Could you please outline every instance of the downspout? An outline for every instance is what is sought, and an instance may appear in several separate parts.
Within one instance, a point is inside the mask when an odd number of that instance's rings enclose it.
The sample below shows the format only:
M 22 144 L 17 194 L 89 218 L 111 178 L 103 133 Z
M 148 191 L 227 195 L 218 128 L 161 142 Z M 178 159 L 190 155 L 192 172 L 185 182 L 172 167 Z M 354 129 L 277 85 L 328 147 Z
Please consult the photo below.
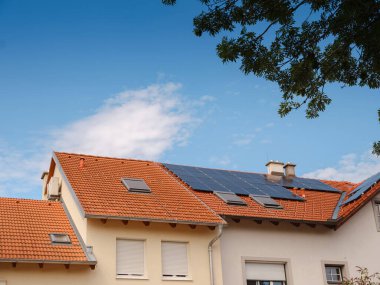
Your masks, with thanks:
M 212 239 L 209 243 L 208 248 L 209 258 L 210 276 L 210 284 L 213 285 L 214 285 L 214 278 L 213 265 L 212 248 L 216 241 L 219 240 L 222 235 L 223 229 L 223 225 L 219 225 L 218 228 L 218 232 L 219 232 L 217 236 Z

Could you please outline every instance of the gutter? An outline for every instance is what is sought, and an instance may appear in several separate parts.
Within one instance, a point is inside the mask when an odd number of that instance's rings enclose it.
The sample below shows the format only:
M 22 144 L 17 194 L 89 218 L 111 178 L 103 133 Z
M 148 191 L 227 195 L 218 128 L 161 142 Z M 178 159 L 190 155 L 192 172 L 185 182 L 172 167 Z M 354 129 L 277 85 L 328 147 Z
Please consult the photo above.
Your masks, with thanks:
M 58 260 L 38 259 L 25 259 L 11 258 L 8 258 L 4 259 L 0 259 L 0 263 L 34 263 L 53 264 L 62 264 L 81 265 L 95 265 L 98 263 L 95 261 L 76 261 L 62 260 Z
M 213 265 L 212 248 L 216 241 L 219 240 L 222 235 L 223 231 L 223 225 L 219 225 L 218 227 L 218 231 L 219 231 L 218 235 L 212 239 L 209 243 L 208 248 L 209 259 L 210 275 L 210 284 L 213 285 L 214 285 L 214 276 Z

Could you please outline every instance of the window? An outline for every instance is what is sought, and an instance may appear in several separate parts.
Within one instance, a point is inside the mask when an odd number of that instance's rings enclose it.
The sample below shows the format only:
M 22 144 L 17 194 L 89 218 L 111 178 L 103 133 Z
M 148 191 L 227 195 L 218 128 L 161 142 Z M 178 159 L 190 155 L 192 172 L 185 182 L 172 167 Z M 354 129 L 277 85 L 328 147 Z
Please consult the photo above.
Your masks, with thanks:
M 373 207 L 375 218 L 376 225 L 377 227 L 377 231 L 379 231 L 380 233 L 380 200 L 373 200 Z
M 338 284 L 342 283 L 343 279 L 342 272 L 342 266 L 329 265 L 325 265 L 325 270 L 327 283 L 332 284 Z
M 281 263 L 265 263 L 247 262 L 245 265 L 246 275 L 247 281 L 247 285 L 286 285 L 285 264 Z
M 241 198 L 234 193 L 228 192 L 214 192 L 218 197 L 228 204 L 235 205 L 247 205 Z
M 6 285 L 8 283 L 4 280 L 0 280 L 0 285 Z
M 70 238 L 67 234 L 55 233 L 51 233 L 50 236 L 51 242 L 54 244 L 71 244 L 71 242 Z
M 124 185 L 128 190 L 129 192 L 146 193 L 150 193 L 151 191 L 149 187 L 145 182 L 143 179 L 127 178 L 122 178 L 121 180 Z
M 380 219 L 380 201 L 375 201 L 375 209 L 377 217 L 378 218 Z
M 145 273 L 145 265 L 144 261 L 145 249 L 145 242 L 141 240 L 128 240 L 118 239 L 116 242 L 116 272 L 118 277 L 123 277 L 138 278 L 144 277 Z
M 251 193 L 250 197 L 255 201 L 261 205 L 267 208 L 282 209 L 282 206 L 274 200 L 269 196 L 263 195 L 252 195 Z
M 165 242 L 167 241 L 161 243 L 162 265 L 162 277 L 170 279 L 173 278 L 189 278 L 188 265 L 188 254 L 187 252 L 188 248 L 188 244 L 184 242 Z

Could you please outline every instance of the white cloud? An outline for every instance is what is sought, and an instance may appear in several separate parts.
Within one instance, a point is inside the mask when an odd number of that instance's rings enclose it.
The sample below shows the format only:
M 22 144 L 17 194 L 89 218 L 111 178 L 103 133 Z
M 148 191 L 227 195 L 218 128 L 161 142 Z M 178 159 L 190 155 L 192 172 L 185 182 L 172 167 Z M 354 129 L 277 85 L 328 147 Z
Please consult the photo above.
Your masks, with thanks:
M 334 180 L 350 181 L 355 182 L 359 182 L 367 178 L 376 173 L 380 172 L 380 159 L 372 155 L 370 151 L 369 151 L 361 155 L 353 154 L 353 153 L 345 155 L 340 159 L 337 165 L 320 169 L 307 173 L 303 175 L 305 177 L 321 179 Z
M 246 146 L 251 144 L 252 142 L 263 130 L 274 127 L 276 125 L 272 122 L 268 122 L 270 123 L 267 123 L 261 127 L 257 127 L 255 128 L 253 133 L 237 134 L 233 134 L 234 140 L 231 142 L 235 145 L 240 146 Z M 269 140 L 261 140 L 260 142 L 265 144 L 266 143 L 271 143 L 271 141 Z
M 225 155 L 221 156 L 217 156 L 219 157 L 214 156 L 209 159 L 210 163 L 217 166 L 221 166 L 226 167 L 224 166 L 229 166 L 232 162 L 229 156 Z
M 3 141 L 0 141 L 0 196 L 9 196 L 10 192 L 14 196 L 23 197 L 27 193 L 36 188 L 40 182 L 40 177 L 42 169 L 46 168 L 49 162 L 49 157 L 48 152 L 36 152 L 33 150 L 20 150 L 11 146 Z
M 172 83 L 157 85 L 152 85 L 142 89 L 125 91 L 112 98 L 108 99 L 102 107 L 94 114 L 73 123 L 55 132 L 53 145 L 54 149 L 72 152 L 86 153 L 100 155 L 156 159 L 165 151 L 177 144 L 185 143 L 189 136 L 192 121 L 190 113 L 186 108 L 187 104 L 177 93 L 181 85 Z M 206 99 L 201 99 L 202 104 Z
M 188 101 L 179 92 L 181 85 L 172 83 L 158 84 L 135 90 L 128 90 L 110 98 L 96 111 L 91 115 L 70 123 L 45 135 L 43 144 L 34 143 L 29 150 L 13 147 L 0 140 L 0 196 L 31 196 L 39 199 L 40 174 L 48 168 L 52 149 L 59 151 L 84 153 L 107 156 L 128 157 L 156 160 L 166 151 L 177 145 L 180 146 L 186 143 L 194 127 L 201 122 L 195 118 L 195 112 L 215 99 L 209 96 L 202 97 L 198 100 Z

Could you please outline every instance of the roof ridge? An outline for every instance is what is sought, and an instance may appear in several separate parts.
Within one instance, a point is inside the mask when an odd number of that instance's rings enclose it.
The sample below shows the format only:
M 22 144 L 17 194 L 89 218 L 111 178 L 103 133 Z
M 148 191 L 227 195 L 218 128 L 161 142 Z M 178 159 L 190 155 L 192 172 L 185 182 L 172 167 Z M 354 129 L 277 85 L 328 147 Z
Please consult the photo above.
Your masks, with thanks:
M 153 163 L 156 161 L 140 159 L 127 158 L 115 157 L 98 155 L 94 155 L 79 153 L 67 152 L 53 151 L 53 153 L 58 154 L 69 155 L 82 156 L 96 158 L 110 159 L 121 160 L 135 161 L 142 162 L 148 162 Z

